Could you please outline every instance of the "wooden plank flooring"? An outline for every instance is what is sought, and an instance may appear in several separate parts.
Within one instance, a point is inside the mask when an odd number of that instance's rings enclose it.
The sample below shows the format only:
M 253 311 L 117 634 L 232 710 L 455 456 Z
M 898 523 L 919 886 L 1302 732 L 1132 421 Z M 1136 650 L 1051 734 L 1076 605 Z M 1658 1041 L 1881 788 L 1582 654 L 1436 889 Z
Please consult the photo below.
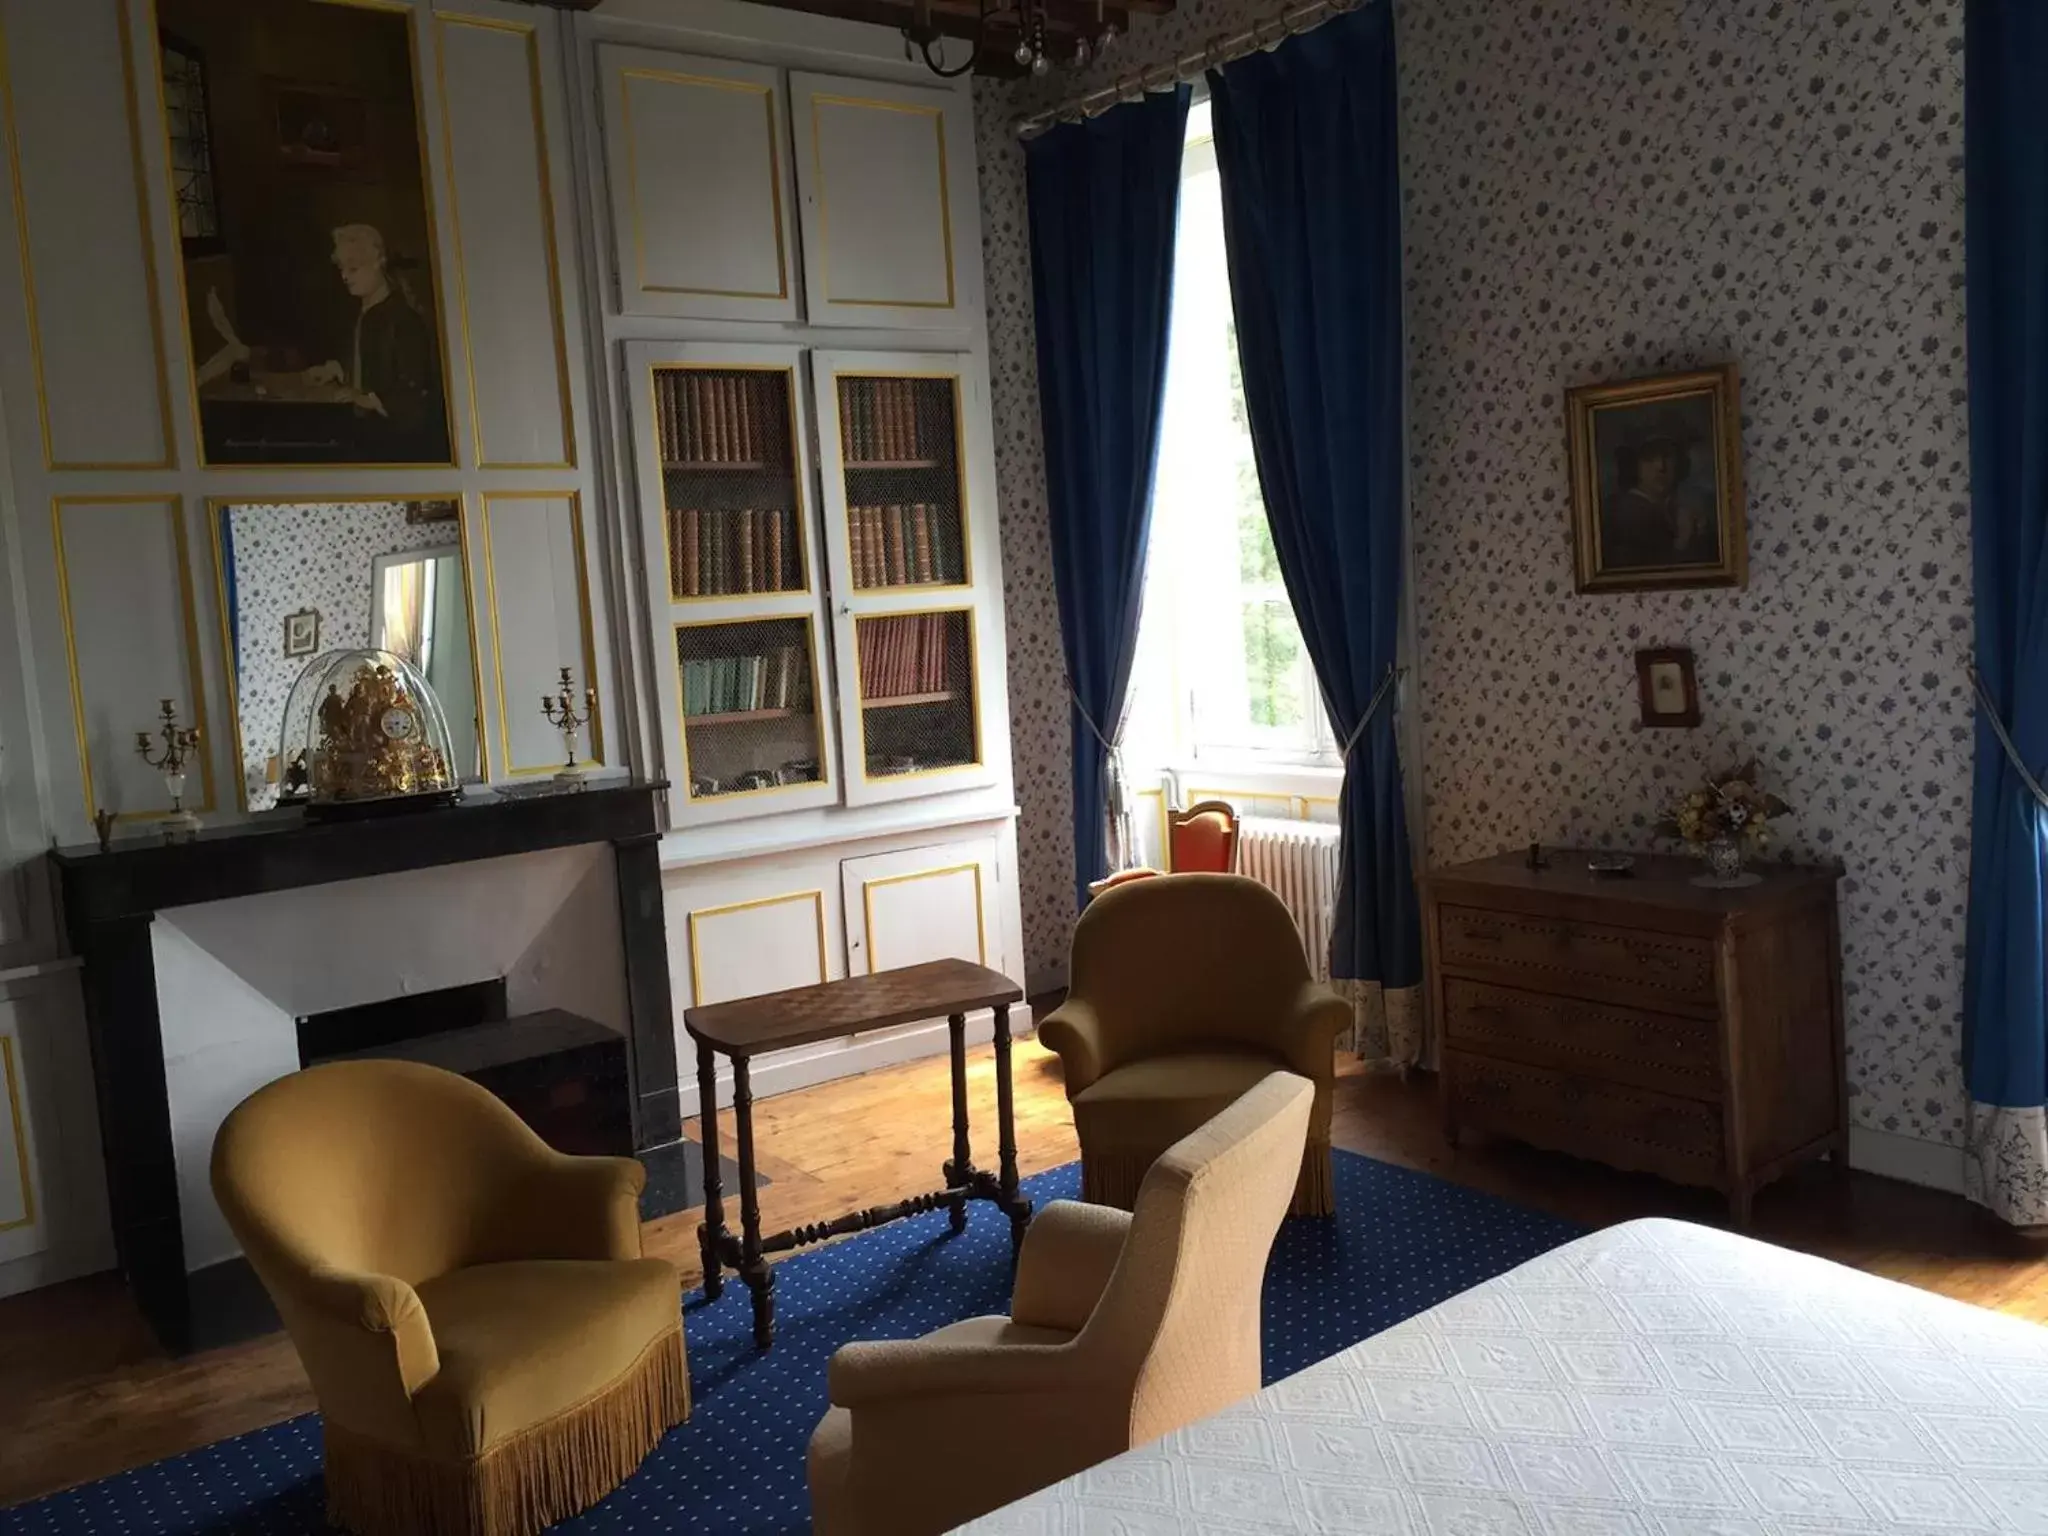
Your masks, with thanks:
M 175 1362 L 157 1351 L 116 1278 L 104 1275 L 0 1302 L 0 1507 L 268 1424 L 314 1406 L 289 1342 L 281 1335 Z M 1842 1181 L 1817 1166 L 1761 1194 L 1755 1235 L 2037 1321 L 2048 1321 L 2048 1252 L 1958 1199 L 1858 1173 Z M 816 1220 L 932 1186 L 949 1146 L 949 1084 L 943 1057 L 763 1101 L 755 1108 L 762 1168 L 774 1181 L 761 1195 L 768 1228 Z M 1656 1214 L 1718 1223 L 1719 1198 L 1506 1144 L 1451 1149 L 1440 1136 L 1430 1082 L 1352 1071 L 1338 1084 L 1336 1144 L 1421 1169 L 1592 1225 Z M 1078 1153 L 1055 1059 L 1028 1039 L 1019 1045 L 1017 1106 L 1020 1161 L 1027 1174 L 1073 1159 Z M 697 1280 L 696 1213 L 679 1213 L 647 1227 L 647 1250 L 675 1262 L 686 1285 Z M 993 1164 L 993 1059 L 985 1046 L 972 1056 L 977 1161 Z

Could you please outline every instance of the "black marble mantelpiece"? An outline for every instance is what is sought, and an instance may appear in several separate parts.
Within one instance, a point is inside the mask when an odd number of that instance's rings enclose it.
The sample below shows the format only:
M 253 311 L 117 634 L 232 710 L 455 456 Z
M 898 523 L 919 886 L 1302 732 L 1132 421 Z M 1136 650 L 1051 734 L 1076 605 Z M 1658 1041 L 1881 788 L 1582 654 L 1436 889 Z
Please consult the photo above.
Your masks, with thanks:
M 634 1145 L 638 1150 L 664 1146 L 680 1137 L 675 1050 L 658 852 L 663 781 L 620 778 L 559 792 L 471 793 L 459 804 L 360 820 L 319 822 L 288 814 L 205 830 L 188 841 L 137 838 L 51 851 L 70 945 L 83 962 L 83 984 L 117 1254 L 142 1311 L 168 1349 L 180 1354 L 217 1340 L 204 1293 L 186 1274 L 150 923 L 166 909 L 433 867 L 599 843 L 613 847 L 628 1011 Z

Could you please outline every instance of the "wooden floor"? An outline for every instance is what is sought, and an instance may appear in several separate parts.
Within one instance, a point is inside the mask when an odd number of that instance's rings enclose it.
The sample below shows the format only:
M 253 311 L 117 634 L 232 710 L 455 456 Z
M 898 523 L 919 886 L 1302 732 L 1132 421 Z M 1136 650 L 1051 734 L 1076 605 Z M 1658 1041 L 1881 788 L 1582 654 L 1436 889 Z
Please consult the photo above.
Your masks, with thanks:
M 156 1350 L 117 1279 L 104 1275 L 0 1302 L 0 1507 L 302 1413 L 314 1405 L 294 1354 L 281 1335 L 175 1362 Z M 2048 1253 L 1959 1199 L 1858 1173 L 1841 1182 L 1815 1167 L 1758 1196 L 1755 1235 L 2037 1321 L 2048 1321 Z M 773 1227 L 827 1218 L 866 1204 L 932 1187 L 949 1142 L 949 1085 L 942 1057 L 761 1102 L 756 1109 L 762 1168 L 774 1181 L 762 1194 L 764 1221 Z M 1511 1145 L 1449 1149 L 1438 1130 L 1431 1084 L 1354 1070 L 1338 1084 L 1336 1144 L 1427 1171 L 1596 1226 L 1651 1213 L 1715 1222 L 1721 1214 L 1717 1198 Z M 1018 1048 L 1018 1141 L 1026 1174 L 1068 1161 L 1078 1154 L 1055 1059 L 1028 1039 Z M 694 1212 L 649 1224 L 647 1249 L 675 1262 L 687 1285 L 697 1278 Z M 992 1059 L 984 1047 L 972 1063 L 976 1109 L 993 1103 Z M 981 1119 L 976 1160 L 993 1163 L 992 1117 Z

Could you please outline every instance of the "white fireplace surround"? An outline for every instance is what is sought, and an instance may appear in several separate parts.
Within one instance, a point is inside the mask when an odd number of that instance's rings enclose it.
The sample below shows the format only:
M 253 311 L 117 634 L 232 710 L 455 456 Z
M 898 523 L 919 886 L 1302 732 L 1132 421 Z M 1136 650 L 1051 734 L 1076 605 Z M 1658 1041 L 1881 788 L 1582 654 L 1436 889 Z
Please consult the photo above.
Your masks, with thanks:
M 161 911 L 151 929 L 187 1272 L 231 1258 L 240 1252 L 210 1192 L 209 1165 L 214 1135 L 225 1116 L 250 1092 L 299 1068 L 296 1021 L 300 1016 L 503 977 L 513 1015 L 561 1007 L 626 1031 L 628 1018 L 613 852 L 607 845 L 588 845 L 301 888 Z

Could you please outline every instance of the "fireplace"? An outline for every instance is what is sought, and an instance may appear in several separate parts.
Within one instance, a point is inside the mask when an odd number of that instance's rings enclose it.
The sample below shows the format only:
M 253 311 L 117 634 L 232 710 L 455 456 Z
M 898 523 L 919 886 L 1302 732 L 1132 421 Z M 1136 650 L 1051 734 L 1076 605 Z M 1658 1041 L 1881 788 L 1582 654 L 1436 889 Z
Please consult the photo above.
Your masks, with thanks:
M 143 838 L 53 853 L 71 946 L 80 955 L 117 1254 L 146 1319 L 174 1353 L 207 1346 L 267 1325 L 268 1312 L 251 1309 L 245 1268 L 210 1192 L 208 1166 L 214 1130 L 237 1102 L 267 1082 L 341 1049 L 435 1051 L 495 1074 L 544 1121 L 550 1115 L 650 1163 L 650 1193 L 684 1194 L 673 1031 L 658 869 L 659 782 L 613 780 L 570 793 L 472 794 L 460 805 L 345 826 L 281 818 L 212 829 L 183 844 Z M 483 1025 L 503 1030 L 527 1020 L 488 1049 L 483 1036 L 422 1042 Z M 566 1055 L 583 1087 L 546 1081 Z

